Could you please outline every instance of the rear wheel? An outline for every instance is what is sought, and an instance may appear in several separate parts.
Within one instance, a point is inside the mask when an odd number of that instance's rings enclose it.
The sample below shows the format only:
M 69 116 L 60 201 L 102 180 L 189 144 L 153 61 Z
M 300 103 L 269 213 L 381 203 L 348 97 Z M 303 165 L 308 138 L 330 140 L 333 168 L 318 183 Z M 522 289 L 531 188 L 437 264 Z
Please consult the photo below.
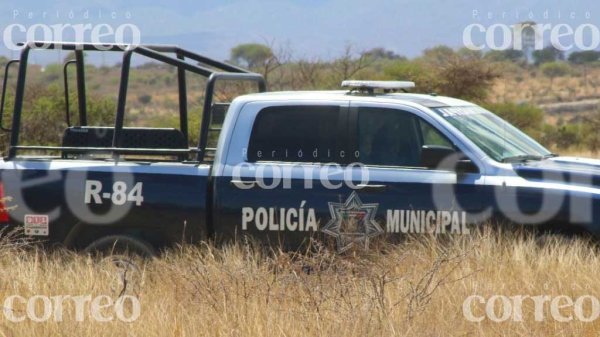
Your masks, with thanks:
M 107 256 L 112 255 L 126 255 L 128 254 L 135 255 L 146 258 L 151 258 L 157 256 L 157 252 L 149 243 L 144 240 L 124 235 L 111 235 L 100 238 L 88 245 L 83 251 L 87 253 Z

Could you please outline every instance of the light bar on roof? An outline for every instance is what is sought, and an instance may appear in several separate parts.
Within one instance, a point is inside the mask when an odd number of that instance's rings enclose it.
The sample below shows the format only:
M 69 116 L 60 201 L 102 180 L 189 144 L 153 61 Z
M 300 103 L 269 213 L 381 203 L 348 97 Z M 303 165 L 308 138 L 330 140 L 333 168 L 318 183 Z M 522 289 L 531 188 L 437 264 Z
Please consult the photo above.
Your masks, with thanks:
M 415 83 L 410 81 L 375 81 L 353 80 L 344 80 L 341 86 L 345 88 L 358 89 L 374 89 L 395 90 L 413 88 L 415 87 Z

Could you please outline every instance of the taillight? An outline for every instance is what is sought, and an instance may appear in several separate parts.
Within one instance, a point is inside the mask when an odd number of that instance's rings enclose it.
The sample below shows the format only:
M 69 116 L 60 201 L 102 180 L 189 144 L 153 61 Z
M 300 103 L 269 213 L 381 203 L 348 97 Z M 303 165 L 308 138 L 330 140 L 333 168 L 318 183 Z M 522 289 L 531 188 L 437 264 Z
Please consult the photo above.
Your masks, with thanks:
M 10 201 L 5 196 L 4 191 L 4 187 L 2 183 L 0 183 L 0 223 L 4 223 L 9 222 L 10 219 L 8 211 L 5 206 L 5 201 Z

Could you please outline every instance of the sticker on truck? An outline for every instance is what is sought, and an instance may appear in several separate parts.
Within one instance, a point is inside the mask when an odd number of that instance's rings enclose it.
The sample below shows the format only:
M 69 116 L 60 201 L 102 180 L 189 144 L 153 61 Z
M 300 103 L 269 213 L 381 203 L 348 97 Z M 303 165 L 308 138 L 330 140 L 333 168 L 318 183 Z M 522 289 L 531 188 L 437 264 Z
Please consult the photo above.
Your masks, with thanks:
M 24 229 L 25 235 L 36 236 L 49 236 L 49 215 L 42 215 L 28 214 L 24 216 Z

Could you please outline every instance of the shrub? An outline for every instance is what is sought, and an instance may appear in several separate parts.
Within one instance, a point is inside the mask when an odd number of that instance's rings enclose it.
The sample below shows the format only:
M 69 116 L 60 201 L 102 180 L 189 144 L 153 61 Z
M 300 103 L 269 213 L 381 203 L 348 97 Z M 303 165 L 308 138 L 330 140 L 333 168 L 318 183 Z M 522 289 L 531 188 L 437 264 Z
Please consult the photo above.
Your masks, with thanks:
M 542 140 L 543 130 L 544 111 L 541 109 L 535 106 L 527 104 L 517 104 L 509 102 L 507 103 L 502 103 L 484 104 L 485 108 L 493 112 L 537 140 Z

